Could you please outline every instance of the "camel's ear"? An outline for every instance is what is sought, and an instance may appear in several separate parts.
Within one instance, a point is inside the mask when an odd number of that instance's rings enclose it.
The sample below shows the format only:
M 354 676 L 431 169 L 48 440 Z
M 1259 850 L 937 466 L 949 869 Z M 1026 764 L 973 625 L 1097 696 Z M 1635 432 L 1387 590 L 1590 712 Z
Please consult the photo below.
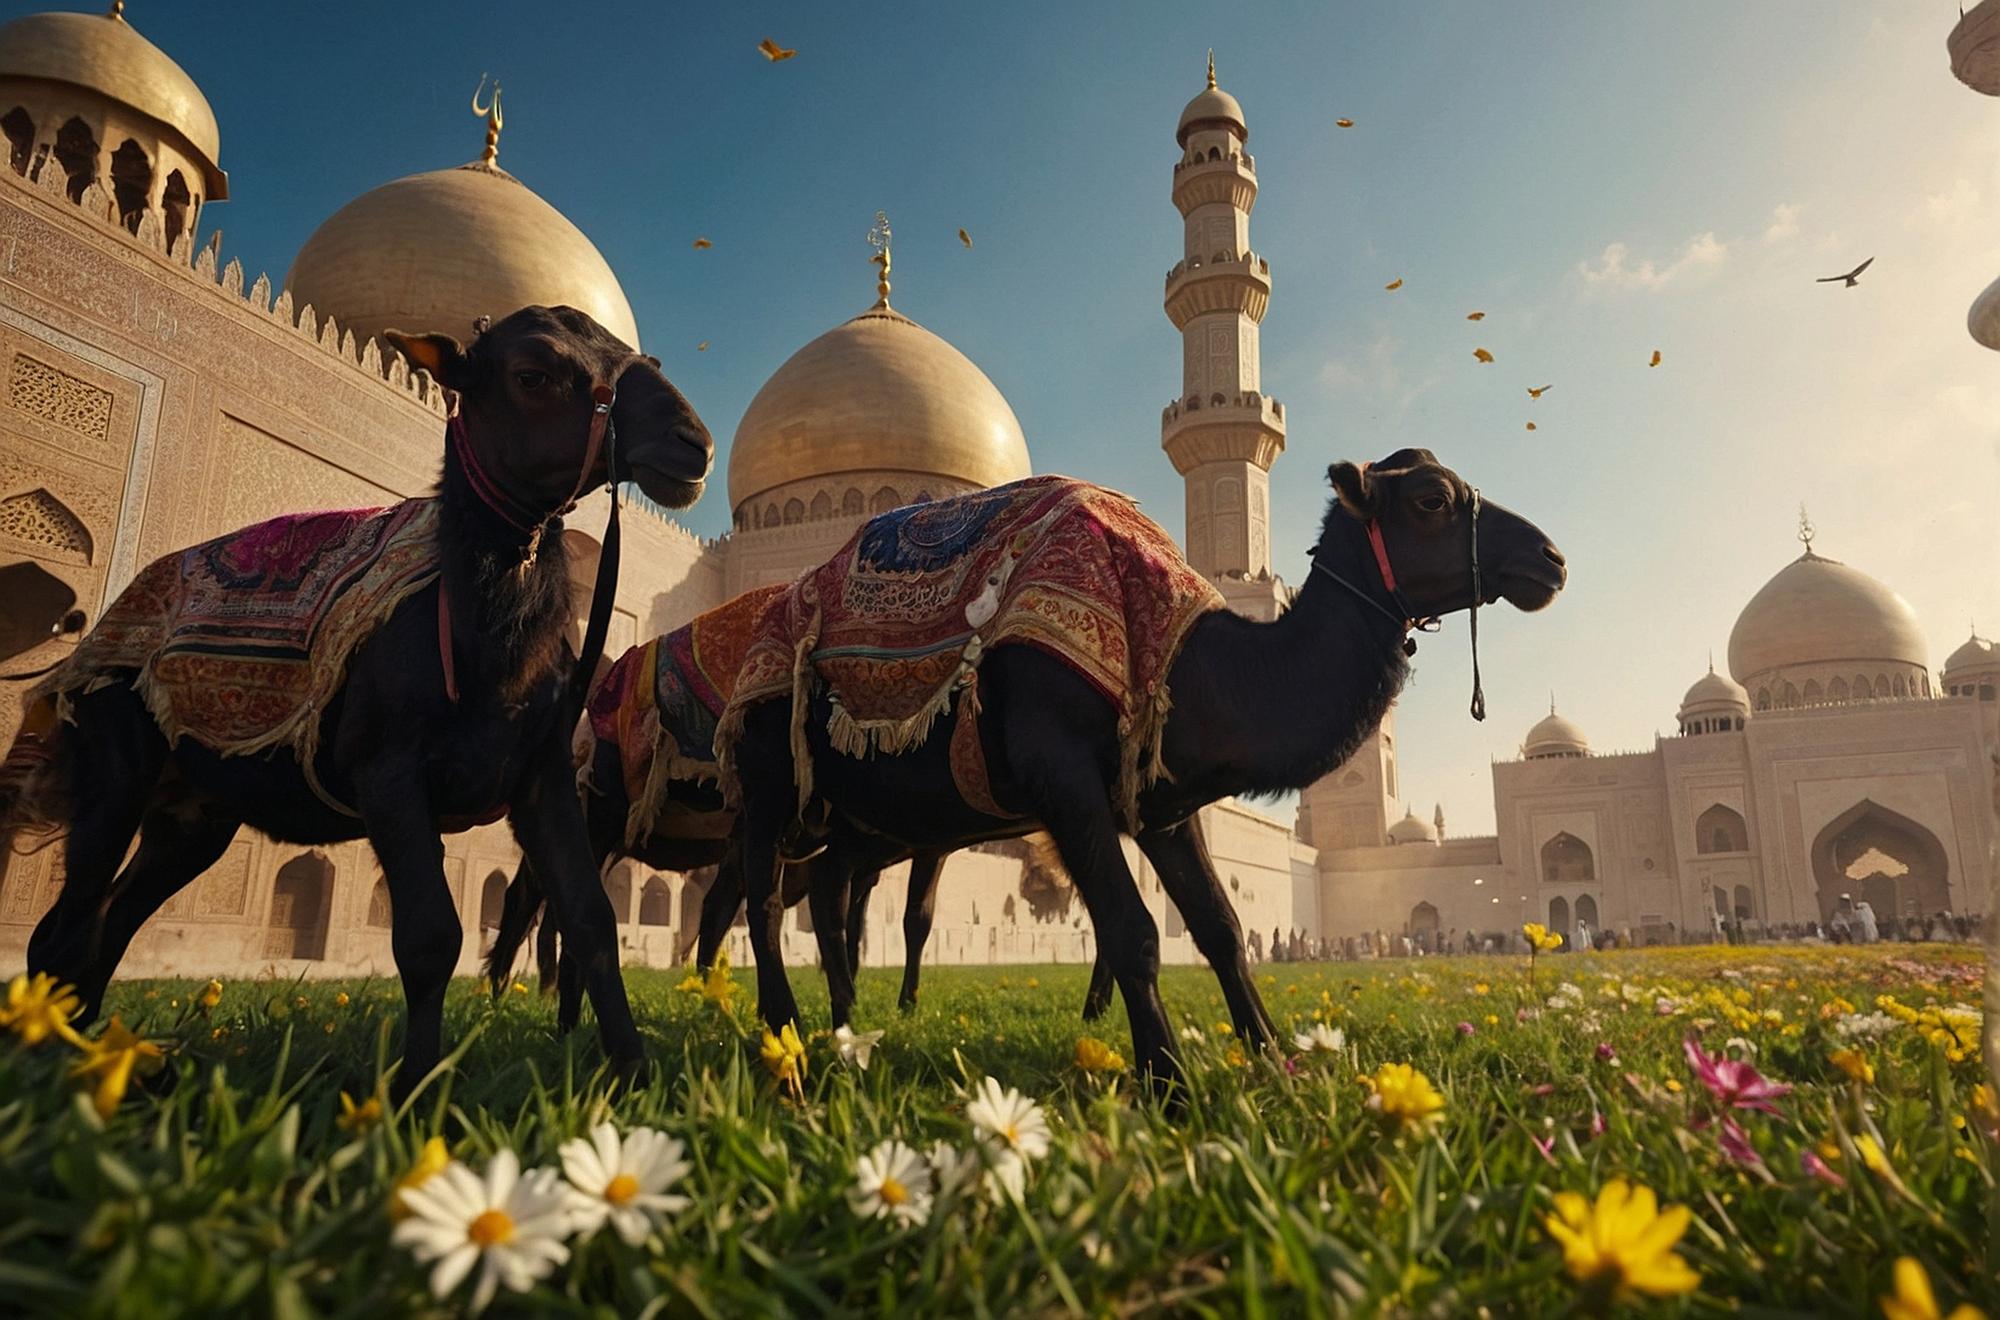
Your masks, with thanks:
M 1367 469 L 1346 461 L 1339 461 L 1328 468 L 1328 478 L 1342 504 L 1355 516 L 1365 519 L 1375 516 L 1379 511 L 1379 494 L 1376 482 Z
M 459 341 L 447 335 L 437 333 L 413 335 L 390 329 L 384 331 L 384 338 L 416 367 L 426 371 L 441 384 L 462 393 L 468 384 L 470 362 Z

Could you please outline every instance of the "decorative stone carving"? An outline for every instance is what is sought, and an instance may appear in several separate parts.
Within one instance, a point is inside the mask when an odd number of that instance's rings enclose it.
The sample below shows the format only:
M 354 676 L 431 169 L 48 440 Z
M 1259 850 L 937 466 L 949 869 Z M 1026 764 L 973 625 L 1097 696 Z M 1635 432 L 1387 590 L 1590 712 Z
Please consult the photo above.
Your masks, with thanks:
M 8 402 L 16 408 L 101 443 L 108 437 L 114 399 L 110 392 L 22 353 L 14 356 L 8 383 Z
M 241 296 L 243 287 L 244 271 L 239 259 L 231 258 L 223 270 L 221 278 L 221 286 L 224 292 L 232 296 Z
M 247 300 L 259 313 L 269 313 L 271 299 L 271 285 L 268 275 L 260 273 L 250 289 Z

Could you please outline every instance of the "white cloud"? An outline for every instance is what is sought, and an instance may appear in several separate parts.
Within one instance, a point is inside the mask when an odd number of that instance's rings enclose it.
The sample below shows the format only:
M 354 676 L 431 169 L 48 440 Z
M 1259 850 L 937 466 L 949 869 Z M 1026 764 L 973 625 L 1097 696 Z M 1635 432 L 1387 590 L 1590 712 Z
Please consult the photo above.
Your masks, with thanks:
M 1799 232 L 1798 217 L 1801 207 L 1796 204 L 1786 203 L 1775 206 L 1763 239 L 1768 243 L 1777 243 L 1796 237 Z
M 1717 237 L 1714 231 L 1706 231 L 1688 240 L 1676 257 L 1669 264 L 1659 265 L 1651 257 L 1632 262 L 1628 245 L 1621 241 L 1607 245 L 1597 262 L 1580 262 L 1576 270 L 1588 287 L 1609 290 L 1634 290 L 1657 291 L 1675 280 L 1719 266 L 1728 256 L 1728 245 Z
M 1952 186 L 1946 191 L 1927 194 L 1913 219 L 1948 229 L 1958 229 L 1975 219 L 1981 218 L 1981 199 L 1979 189 L 1969 178 L 1961 176 L 1954 180 Z

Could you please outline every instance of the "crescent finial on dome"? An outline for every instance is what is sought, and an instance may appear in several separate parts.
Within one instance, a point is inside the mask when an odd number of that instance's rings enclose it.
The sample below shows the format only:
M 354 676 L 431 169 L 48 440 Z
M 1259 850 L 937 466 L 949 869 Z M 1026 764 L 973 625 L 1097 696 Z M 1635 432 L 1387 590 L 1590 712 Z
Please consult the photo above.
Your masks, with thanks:
M 1207 67 L 1207 87 L 1214 90 L 1217 86 L 1213 50 L 1211 47 L 1208 52 Z
M 885 211 L 878 210 L 873 224 L 867 235 L 867 241 L 875 251 L 870 261 L 880 267 L 877 286 L 878 298 L 873 310 L 889 310 L 892 229 Z
M 489 74 L 482 72 L 481 79 L 471 100 L 471 108 L 476 117 L 485 118 L 487 125 L 486 139 L 480 163 L 491 166 L 497 163 L 497 145 L 504 122 L 501 107 L 501 83 L 494 79 L 492 93 L 485 107 L 480 106 L 480 98 L 485 89 Z
M 1802 501 L 1799 507 L 1799 523 L 1797 538 L 1805 545 L 1805 555 L 1812 555 L 1812 545 L 1815 535 L 1815 530 L 1809 519 L 1805 505 Z

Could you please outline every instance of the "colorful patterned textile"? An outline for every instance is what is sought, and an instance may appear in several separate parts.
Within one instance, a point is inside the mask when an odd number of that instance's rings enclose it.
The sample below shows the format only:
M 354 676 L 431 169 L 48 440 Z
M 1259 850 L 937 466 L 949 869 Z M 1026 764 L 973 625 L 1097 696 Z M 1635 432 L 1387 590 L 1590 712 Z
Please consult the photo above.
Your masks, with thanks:
M 1069 665 L 1118 709 L 1122 756 L 1117 799 L 1127 825 L 1135 823 L 1138 792 L 1160 776 L 1159 743 L 1168 709 L 1167 674 L 1192 623 L 1223 603 L 1217 590 L 1186 564 L 1171 538 L 1126 496 L 1073 479 L 1045 475 L 960 497 L 897 509 L 868 521 L 831 561 L 796 580 L 763 617 L 716 740 L 726 771 L 744 711 L 751 703 L 793 697 L 793 744 L 801 807 L 810 797 L 812 772 L 802 729 L 811 684 L 825 687 L 834 705 L 827 729 L 835 749 L 852 756 L 901 752 L 924 741 L 957 692 L 971 683 L 984 652 L 1001 643 L 1031 644 Z
M 649 832 L 663 804 L 671 779 L 713 782 L 718 778 L 713 737 L 761 613 L 785 588 L 771 585 L 745 593 L 668 634 L 629 649 L 604 676 L 587 702 L 592 735 L 617 747 L 629 809 L 625 841 L 632 844 Z
M 245 755 L 287 745 L 310 774 L 323 711 L 344 682 L 351 655 L 407 597 L 438 577 L 438 500 L 423 497 L 386 508 L 286 515 L 166 556 L 146 567 L 120 594 L 72 655 L 28 694 L 28 706 L 45 703 L 66 715 L 72 697 L 118 682 L 129 682 L 143 697 L 170 742 L 188 738 L 222 755 Z

